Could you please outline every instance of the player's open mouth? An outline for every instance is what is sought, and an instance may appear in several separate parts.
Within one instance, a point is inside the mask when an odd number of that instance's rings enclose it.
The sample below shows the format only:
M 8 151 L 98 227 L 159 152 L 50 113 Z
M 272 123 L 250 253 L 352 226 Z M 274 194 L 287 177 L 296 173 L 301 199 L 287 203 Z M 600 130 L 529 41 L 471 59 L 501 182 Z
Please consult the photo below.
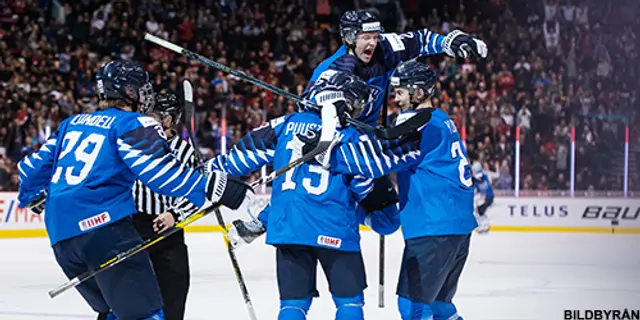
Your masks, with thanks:
M 371 57 L 373 53 L 373 49 L 366 49 L 363 51 L 363 55 L 367 57 Z

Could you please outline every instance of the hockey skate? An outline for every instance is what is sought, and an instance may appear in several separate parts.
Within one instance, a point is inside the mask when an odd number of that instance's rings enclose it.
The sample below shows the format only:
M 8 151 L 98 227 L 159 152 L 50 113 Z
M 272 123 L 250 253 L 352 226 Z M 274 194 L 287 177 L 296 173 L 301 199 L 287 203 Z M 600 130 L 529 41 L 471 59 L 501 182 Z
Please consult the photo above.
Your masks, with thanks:
M 489 224 L 489 219 L 484 215 L 480 216 L 475 210 L 474 214 L 476 218 L 478 225 L 478 226 L 475 230 L 477 233 L 482 234 L 487 233 L 489 230 L 490 222 Z
M 245 244 L 249 244 L 266 232 L 264 225 L 258 220 L 246 221 L 238 220 L 232 221 L 233 227 L 229 229 L 228 234 L 230 244 L 233 249 L 235 249 Z

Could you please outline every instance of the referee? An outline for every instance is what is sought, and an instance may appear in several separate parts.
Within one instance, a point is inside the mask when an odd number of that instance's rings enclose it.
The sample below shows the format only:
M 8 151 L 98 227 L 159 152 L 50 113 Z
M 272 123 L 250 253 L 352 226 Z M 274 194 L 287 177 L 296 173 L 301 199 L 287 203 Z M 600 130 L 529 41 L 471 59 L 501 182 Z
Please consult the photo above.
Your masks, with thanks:
M 148 249 L 164 302 L 165 320 L 180 320 L 184 319 L 186 300 L 190 284 L 190 278 L 188 254 L 184 236 L 184 230 L 180 230 L 167 238 Z M 176 222 L 198 210 L 199 209 L 184 198 L 172 198 L 156 194 L 138 180 L 133 185 L 133 195 L 138 213 L 133 216 L 134 225 L 141 237 L 147 239 L 173 226 Z M 183 105 L 179 104 L 176 95 L 170 94 L 156 94 L 154 108 L 150 111 L 149 115 L 161 123 L 167 138 L 168 144 L 179 161 L 190 167 L 197 167 L 197 162 L 193 146 L 181 138 L 175 128 L 180 122 L 183 111 Z

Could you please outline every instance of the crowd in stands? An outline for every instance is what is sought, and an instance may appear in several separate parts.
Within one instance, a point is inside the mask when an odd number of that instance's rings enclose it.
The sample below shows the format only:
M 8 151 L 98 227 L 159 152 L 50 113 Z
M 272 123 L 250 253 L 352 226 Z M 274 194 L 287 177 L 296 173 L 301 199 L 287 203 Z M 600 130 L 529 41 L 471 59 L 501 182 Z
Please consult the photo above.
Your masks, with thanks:
M 316 65 L 337 50 L 341 44 L 337 24 L 340 14 L 355 4 L 351 1 L 333 1 L 330 8 L 322 8 L 316 1 L 294 0 L 253 1 L 243 0 L 110 0 L 0 0 L 0 191 L 18 190 L 16 162 L 24 155 L 37 149 L 62 120 L 75 113 L 94 111 L 98 107 L 93 76 L 101 64 L 114 58 L 133 59 L 143 62 L 150 74 L 156 91 L 180 92 L 182 79 L 189 79 L 195 86 L 198 144 L 212 156 L 231 146 L 249 130 L 272 118 L 297 111 L 294 103 L 222 72 L 202 65 L 142 40 L 144 33 L 154 34 L 236 69 L 300 95 Z M 626 123 L 631 130 L 630 189 L 640 190 L 640 131 L 633 126 L 637 121 L 636 94 L 638 87 L 637 35 L 640 31 L 635 14 L 639 5 L 635 0 L 598 1 L 594 0 L 473 0 L 455 1 L 455 5 L 425 6 L 414 0 L 401 1 L 401 23 L 394 25 L 388 11 L 383 10 L 386 32 L 401 32 L 424 28 L 444 34 L 458 27 L 485 40 L 491 55 L 484 61 L 451 59 L 441 55 L 425 59 L 439 74 L 438 93 L 432 104 L 450 114 L 461 132 L 466 133 L 466 146 L 472 160 L 482 162 L 496 189 L 513 190 L 514 182 L 516 126 L 520 126 L 521 151 L 520 188 L 524 190 L 568 190 L 569 184 L 571 127 L 576 127 L 576 190 L 620 190 Z M 392 121 L 399 111 L 390 100 L 388 121 Z

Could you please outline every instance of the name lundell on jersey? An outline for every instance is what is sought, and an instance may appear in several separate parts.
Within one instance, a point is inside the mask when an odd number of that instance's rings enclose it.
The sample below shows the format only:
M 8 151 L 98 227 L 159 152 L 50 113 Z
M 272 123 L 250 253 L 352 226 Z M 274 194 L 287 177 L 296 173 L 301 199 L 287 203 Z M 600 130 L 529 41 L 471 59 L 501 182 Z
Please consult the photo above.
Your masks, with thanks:
M 97 127 L 106 129 L 110 129 L 112 125 L 116 118 L 117 117 L 109 116 L 98 115 L 88 114 L 82 114 L 73 118 L 70 123 L 72 125 L 83 125 Z

